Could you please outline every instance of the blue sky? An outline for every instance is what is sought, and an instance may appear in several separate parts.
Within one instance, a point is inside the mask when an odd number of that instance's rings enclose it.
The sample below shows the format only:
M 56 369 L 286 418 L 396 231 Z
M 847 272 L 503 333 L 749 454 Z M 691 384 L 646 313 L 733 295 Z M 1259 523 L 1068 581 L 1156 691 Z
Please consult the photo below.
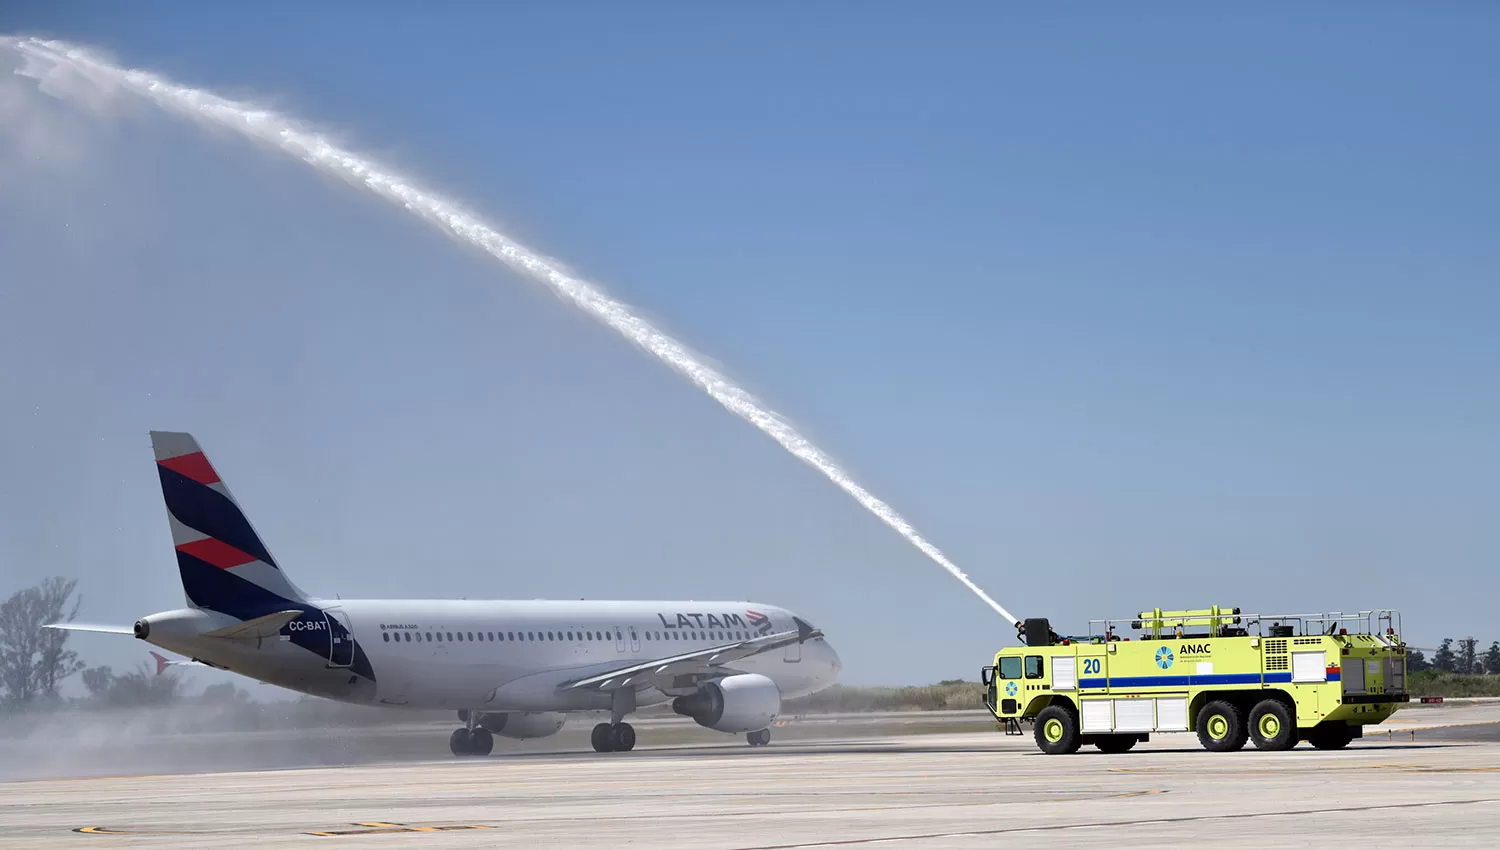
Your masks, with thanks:
M 1020 616 L 1049 616 L 1065 627 L 1158 605 L 1314 610 L 1399 605 L 1416 644 L 1469 634 L 1497 640 L 1500 323 L 1500 113 L 1493 107 L 1500 11 L 1478 4 L 1262 4 L 1249 8 L 1075 6 L 832 4 L 440 4 L 421 11 L 356 4 L 21 3 L 0 10 L 0 32 L 69 39 L 193 85 L 276 105 L 413 174 L 645 311 L 798 423 Z M 123 622 L 181 601 L 145 431 L 193 429 L 296 582 L 314 593 L 377 596 L 750 598 L 792 606 L 829 631 L 852 682 L 893 684 L 971 675 L 1011 632 L 1001 619 L 825 481 L 639 352 L 530 282 L 298 163 L 127 101 L 82 111 L 8 72 L 0 85 L 0 592 L 58 573 L 82 577 L 86 619 Z M 79 639 L 87 658 L 128 666 L 141 652 L 101 639 Z

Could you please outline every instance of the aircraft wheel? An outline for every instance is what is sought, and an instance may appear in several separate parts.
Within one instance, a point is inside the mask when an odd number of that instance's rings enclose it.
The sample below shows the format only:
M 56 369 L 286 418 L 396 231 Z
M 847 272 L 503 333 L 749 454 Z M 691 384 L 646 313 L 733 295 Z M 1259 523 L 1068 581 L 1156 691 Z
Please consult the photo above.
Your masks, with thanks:
M 612 727 L 611 741 L 614 751 L 621 752 L 627 752 L 633 749 L 636 741 L 636 732 L 629 723 L 621 723 Z
M 771 734 L 769 728 L 760 731 L 752 732 L 747 734 L 747 741 L 751 747 L 764 746 L 770 744 Z
M 461 728 L 454 731 L 450 738 L 450 749 L 455 756 L 463 756 L 470 755 L 472 751 L 472 736 L 467 728 Z
M 470 732 L 470 755 L 481 756 L 488 756 L 492 752 L 493 744 L 493 735 L 486 729 L 479 727 Z
M 595 751 L 601 753 L 614 751 L 612 727 L 606 723 L 599 723 L 593 729 L 591 735 L 591 742 Z

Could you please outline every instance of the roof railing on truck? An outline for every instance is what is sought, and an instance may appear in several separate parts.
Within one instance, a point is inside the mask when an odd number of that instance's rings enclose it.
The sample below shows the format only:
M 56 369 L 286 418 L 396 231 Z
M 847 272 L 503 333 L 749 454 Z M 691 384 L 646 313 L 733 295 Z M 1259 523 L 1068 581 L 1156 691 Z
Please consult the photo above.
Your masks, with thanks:
M 1153 609 L 1129 618 L 1089 620 L 1091 642 L 1105 642 L 1124 639 L 1120 633 L 1129 629 L 1142 632 L 1141 639 L 1161 640 L 1182 637 L 1231 637 L 1236 636 L 1285 637 L 1337 635 L 1367 635 L 1390 647 L 1401 643 L 1400 613 L 1393 609 L 1376 609 L 1353 612 L 1297 613 L 1287 614 L 1244 614 L 1239 608 L 1214 607 L 1207 609 L 1172 611 Z

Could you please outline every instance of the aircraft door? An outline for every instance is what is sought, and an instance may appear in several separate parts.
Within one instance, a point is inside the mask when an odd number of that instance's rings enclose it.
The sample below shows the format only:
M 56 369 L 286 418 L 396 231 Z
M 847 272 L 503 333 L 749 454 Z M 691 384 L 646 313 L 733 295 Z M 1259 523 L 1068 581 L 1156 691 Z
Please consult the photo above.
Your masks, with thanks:
M 623 653 L 625 651 L 624 632 L 622 627 L 618 625 L 614 626 L 614 631 L 616 642 L 617 652 Z
M 791 663 L 796 663 L 802 661 L 802 645 L 801 641 L 796 641 L 787 645 L 784 652 L 784 662 Z
M 354 645 L 351 623 L 346 612 L 338 608 L 331 608 L 324 611 L 327 617 L 330 640 L 329 660 L 328 667 L 333 668 L 344 668 L 352 666 Z
M 629 629 L 629 634 L 631 649 L 632 653 L 638 653 L 640 650 L 640 641 L 638 633 L 635 627 L 632 625 Z

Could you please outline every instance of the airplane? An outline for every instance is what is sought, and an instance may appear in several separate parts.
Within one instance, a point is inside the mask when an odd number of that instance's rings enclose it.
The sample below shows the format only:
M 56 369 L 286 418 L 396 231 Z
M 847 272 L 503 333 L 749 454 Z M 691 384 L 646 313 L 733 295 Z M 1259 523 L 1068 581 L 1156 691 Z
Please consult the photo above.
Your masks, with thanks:
M 455 710 L 462 724 L 448 740 L 454 756 L 489 755 L 495 735 L 521 740 L 557 734 L 571 712 L 608 711 L 611 719 L 592 728 L 591 743 L 596 752 L 627 752 L 634 748 L 637 735 L 625 718 L 642 707 L 670 702 L 672 710 L 707 728 L 745 736 L 751 747 L 770 744 L 770 728 L 786 699 L 816 692 L 836 682 L 842 662 L 819 628 L 785 608 L 752 602 L 373 599 L 317 599 L 298 589 L 266 547 L 193 435 L 152 431 L 151 438 L 187 607 L 143 616 L 130 629 L 49 624 L 48 628 L 121 632 L 206 665 L 307 694 L 350 703 Z

